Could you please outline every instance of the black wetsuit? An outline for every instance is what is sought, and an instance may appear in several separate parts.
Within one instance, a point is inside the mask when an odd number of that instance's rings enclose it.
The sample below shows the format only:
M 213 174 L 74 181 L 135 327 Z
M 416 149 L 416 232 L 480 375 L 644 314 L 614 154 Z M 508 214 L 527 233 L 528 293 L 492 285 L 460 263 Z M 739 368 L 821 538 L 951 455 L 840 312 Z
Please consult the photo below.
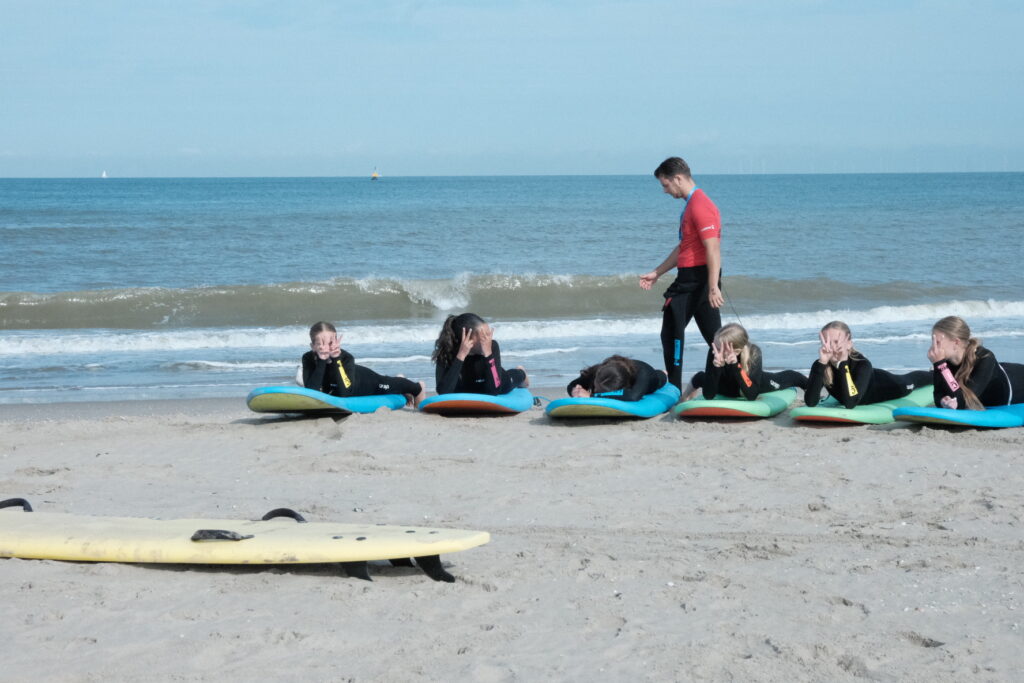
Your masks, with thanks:
M 701 388 L 705 399 L 712 399 L 717 395 L 736 398 L 742 397 L 753 401 L 762 393 L 792 387 L 807 388 L 808 378 L 796 371 L 788 370 L 776 372 L 763 371 L 761 365 L 761 354 L 759 350 L 752 353 L 749 367 L 744 368 L 737 362 L 718 367 L 714 365 L 714 354 L 712 349 L 708 351 L 705 371 L 696 373 L 690 381 L 695 388 Z
M 492 395 L 502 395 L 510 392 L 526 380 L 526 373 L 519 369 L 504 370 L 501 365 L 500 350 L 497 341 L 492 341 L 492 355 L 486 357 L 481 354 L 469 354 L 464 361 L 460 361 L 457 357 L 453 357 L 450 365 L 444 365 L 438 361 L 436 368 L 436 390 L 438 394 L 443 394 L 465 392 Z
M 704 265 L 684 268 L 679 268 L 675 280 L 664 293 L 663 320 L 661 332 L 661 340 L 666 370 L 670 381 L 681 389 L 685 330 L 691 319 L 696 319 L 698 328 L 706 342 L 711 345 L 714 335 L 721 326 L 720 310 L 712 307 L 708 299 L 708 267 Z
M 617 391 L 591 395 L 595 397 L 610 398 L 626 401 L 636 401 L 641 399 L 645 396 L 656 391 L 666 384 L 667 378 L 665 374 L 656 370 L 646 362 L 634 360 L 636 374 L 630 386 Z M 567 385 L 567 391 L 571 397 L 574 386 L 579 386 L 593 393 L 594 375 L 596 371 L 595 365 L 592 372 L 585 372 Z
M 964 383 L 976 395 L 984 407 L 1008 405 L 1014 403 L 1024 403 L 1024 365 L 1013 363 L 998 363 L 994 354 L 984 347 L 978 347 L 977 358 L 970 377 Z M 942 363 L 947 363 L 949 371 L 954 377 L 960 366 L 949 361 L 941 361 L 934 364 L 933 373 L 934 400 L 936 406 L 943 407 L 941 401 L 942 397 L 953 397 L 957 399 L 957 409 L 968 409 L 962 387 L 958 386 L 955 390 L 950 386 L 941 369 Z
M 353 355 L 342 349 L 340 357 L 326 360 L 320 358 L 312 350 L 302 356 L 302 374 L 304 387 L 340 397 L 390 394 L 401 394 L 418 395 L 422 388 L 418 383 L 404 378 L 383 376 L 365 367 L 356 365 Z
M 862 358 L 844 361 L 834 368 L 832 385 L 827 387 L 828 393 L 848 409 L 853 408 L 860 404 L 869 404 L 904 397 L 916 388 L 930 384 L 933 380 L 929 371 L 913 371 L 900 376 L 881 369 L 874 369 L 866 358 Z M 818 404 L 824 384 L 825 365 L 816 360 L 811 367 L 805 392 L 804 401 L 807 406 L 812 407 Z

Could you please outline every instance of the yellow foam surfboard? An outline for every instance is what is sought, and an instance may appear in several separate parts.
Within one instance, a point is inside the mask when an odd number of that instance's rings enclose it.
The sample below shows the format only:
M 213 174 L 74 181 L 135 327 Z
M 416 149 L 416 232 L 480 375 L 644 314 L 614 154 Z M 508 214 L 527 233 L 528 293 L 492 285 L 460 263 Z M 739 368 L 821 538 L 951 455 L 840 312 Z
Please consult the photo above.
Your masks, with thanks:
M 305 523 L 301 516 L 288 509 L 273 510 L 260 521 L 221 519 L 184 519 L 162 520 L 143 518 L 86 516 L 28 511 L 32 507 L 21 499 L 0 502 L 0 507 L 22 506 L 25 510 L 0 510 L 0 557 L 105 562 L 200 564 L 278 564 L 341 563 L 350 575 L 368 579 L 365 562 L 372 560 L 391 560 L 396 564 L 411 565 L 410 558 L 435 580 L 454 581 L 441 565 L 439 555 L 468 549 L 487 543 L 491 536 L 483 531 L 323 522 Z

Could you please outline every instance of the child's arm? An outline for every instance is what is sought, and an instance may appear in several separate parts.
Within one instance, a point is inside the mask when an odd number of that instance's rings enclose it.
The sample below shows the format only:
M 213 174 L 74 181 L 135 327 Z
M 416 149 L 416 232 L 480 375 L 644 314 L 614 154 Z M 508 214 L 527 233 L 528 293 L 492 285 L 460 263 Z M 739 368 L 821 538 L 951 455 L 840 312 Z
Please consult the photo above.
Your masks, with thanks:
M 811 407 L 817 406 L 821 397 L 821 393 L 824 383 L 825 364 L 816 359 L 810 369 L 808 376 L 808 380 L 804 396 L 804 402 L 806 406 Z
M 304 354 L 302 358 L 302 383 L 305 388 L 320 391 L 322 390 L 327 363 L 327 361 L 319 358 L 315 352 L 311 351 Z
M 727 365 L 726 369 L 732 376 L 737 385 L 742 396 L 748 400 L 755 400 L 759 396 L 760 390 L 761 362 L 759 357 L 755 357 L 750 363 L 750 367 L 742 367 L 738 361 Z
M 713 400 L 718 393 L 721 377 L 724 368 L 714 365 L 714 353 L 713 349 L 709 348 L 702 385 L 702 395 L 707 400 Z
M 502 393 L 502 387 L 508 381 L 507 374 L 501 365 L 500 349 L 497 341 L 491 340 L 491 355 L 484 355 L 484 365 L 483 374 L 485 393 L 496 395 Z
M 873 367 L 868 359 L 862 359 L 855 364 L 849 360 L 841 361 L 836 368 L 832 391 L 833 395 L 848 409 L 856 407 L 869 390 L 873 373 Z
M 452 359 L 451 364 L 446 366 L 439 360 L 435 369 L 435 382 L 436 392 L 439 394 L 455 393 L 458 387 L 464 362 L 456 357 Z

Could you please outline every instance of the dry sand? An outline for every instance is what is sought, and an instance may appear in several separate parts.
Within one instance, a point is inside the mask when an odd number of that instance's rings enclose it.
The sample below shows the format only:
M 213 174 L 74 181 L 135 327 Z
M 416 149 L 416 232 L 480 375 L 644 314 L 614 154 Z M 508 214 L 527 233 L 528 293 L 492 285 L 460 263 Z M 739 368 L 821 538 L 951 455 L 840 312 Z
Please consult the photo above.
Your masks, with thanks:
M 437 584 L 414 569 L 371 566 L 372 583 L 342 576 L 336 566 L 226 568 L 2 560 L 1 680 L 626 680 L 1021 681 L 1024 659 L 1022 605 L 1024 429 L 997 431 L 951 430 L 910 426 L 817 428 L 795 425 L 789 418 L 739 423 L 693 423 L 662 419 L 623 423 L 554 423 L 538 409 L 507 419 L 449 419 L 406 411 L 335 419 L 290 420 L 250 414 L 240 401 L 0 407 L 0 497 L 28 497 L 39 510 L 116 516 L 256 518 L 275 506 L 294 507 L 311 519 L 487 529 L 491 544 L 442 558 L 458 582 Z

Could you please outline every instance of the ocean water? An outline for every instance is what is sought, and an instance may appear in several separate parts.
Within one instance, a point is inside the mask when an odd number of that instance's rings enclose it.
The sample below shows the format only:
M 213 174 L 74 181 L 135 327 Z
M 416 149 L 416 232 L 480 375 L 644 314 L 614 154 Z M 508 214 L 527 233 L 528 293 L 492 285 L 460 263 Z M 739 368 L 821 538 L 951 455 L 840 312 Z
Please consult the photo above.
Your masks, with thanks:
M 661 366 L 659 340 L 661 292 L 672 278 L 667 274 L 652 293 L 639 290 L 636 277 L 657 265 L 674 246 L 681 203 L 666 196 L 651 176 L 526 177 L 210 179 L 0 179 L 0 404 L 244 395 L 253 387 L 291 382 L 300 355 L 308 348 L 307 326 L 320 319 L 334 321 L 343 334 L 342 345 L 376 371 L 434 382 L 430 353 L 444 316 L 471 309 L 492 322 L 506 365 L 525 365 L 535 386 L 563 386 L 584 366 L 621 352 Z M 792 175 L 697 176 L 723 215 L 724 319 L 741 321 L 764 351 L 766 367 L 808 369 L 816 354 L 817 329 L 837 317 L 852 326 L 856 344 L 876 365 L 897 371 L 926 367 L 930 325 L 943 315 L 960 314 L 1000 359 L 1024 362 L 1024 298 L 1021 269 L 1024 222 L 1024 174 Z M 692 326 L 684 355 L 684 375 L 702 369 L 706 345 Z

